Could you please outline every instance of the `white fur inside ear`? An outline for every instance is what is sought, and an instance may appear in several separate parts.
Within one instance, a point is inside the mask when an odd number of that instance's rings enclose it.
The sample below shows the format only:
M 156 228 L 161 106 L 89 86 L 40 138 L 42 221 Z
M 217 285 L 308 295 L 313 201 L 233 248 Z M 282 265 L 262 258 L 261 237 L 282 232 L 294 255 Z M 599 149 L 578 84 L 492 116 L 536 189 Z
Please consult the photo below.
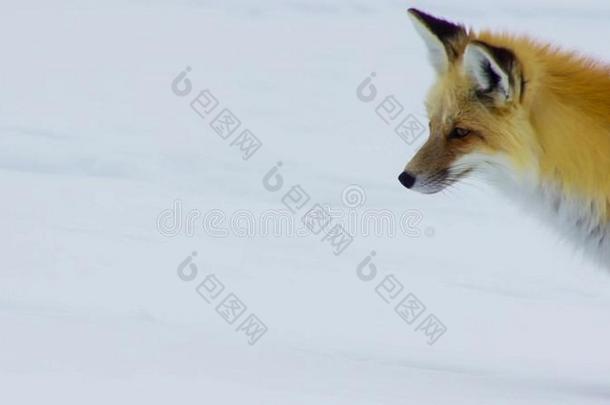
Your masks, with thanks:
M 475 80 L 480 90 L 487 91 L 491 91 L 495 90 L 500 92 L 507 102 L 511 97 L 510 83 L 508 74 L 499 66 L 491 54 L 482 46 L 474 44 L 469 44 L 466 48 L 463 61 L 464 71 Z M 492 74 L 498 77 L 497 84 L 494 77 L 490 74 L 490 69 Z
M 446 51 L 444 45 L 436 35 L 430 31 L 426 25 L 419 20 L 416 16 L 409 14 L 417 32 L 423 39 L 428 49 L 429 58 L 432 64 L 438 73 L 442 73 L 446 71 L 449 63 Z

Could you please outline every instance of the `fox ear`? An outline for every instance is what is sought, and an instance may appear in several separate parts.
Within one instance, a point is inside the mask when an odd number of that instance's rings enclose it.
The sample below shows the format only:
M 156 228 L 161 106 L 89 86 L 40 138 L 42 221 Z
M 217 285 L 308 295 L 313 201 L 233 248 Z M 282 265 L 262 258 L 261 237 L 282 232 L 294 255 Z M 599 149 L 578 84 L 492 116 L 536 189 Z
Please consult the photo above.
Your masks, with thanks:
M 422 37 L 428 48 L 430 61 L 438 73 L 442 73 L 446 71 L 450 63 L 457 59 L 458 55 L 461 53 L 458 47 L 460 40 L 464 39 L 468 36 L 464 27 L 432 16 L 411 7 L 408 12 L 415 27 L 418 34 Z
M 500 104 L 505 104 L 516 98 L 520 97 L 521 90 L 521 74 L 519 64 L 517 59 L 513 52 L 505 48 L 495 47 L 479 41 L 473 41 L 467 45 L 464 53 L 463 64 L 465 73 L 472 78 L 475 84 L 478 96 L 489 98 Z M 517 87 L 515 83 L 520 83 Z

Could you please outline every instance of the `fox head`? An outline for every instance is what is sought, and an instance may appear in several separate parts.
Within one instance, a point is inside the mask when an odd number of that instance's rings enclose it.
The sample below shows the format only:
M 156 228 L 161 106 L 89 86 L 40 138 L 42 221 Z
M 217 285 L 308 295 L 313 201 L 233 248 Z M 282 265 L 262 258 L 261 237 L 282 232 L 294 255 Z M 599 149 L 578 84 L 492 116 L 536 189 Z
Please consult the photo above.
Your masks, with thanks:
M 522 101 L 526 83 L 522 67 L 515 53 L 510 49 L 490 44 L 485 35 L 477 36 L 460 25 L 436 18 L 415 9 L 410 9 L 409 14 L 418 33 L 423 39 L 428 49 L 429 58 L 438 76 L 427 97 L 426 106 L 429 119 L 429 138 L 408 164 L 398 178 L 405 187 L 424 193 L 436 193 L 473 172 L 484 171 L 486 167 L 495 165 L 506 156 L 513 158 L 522 155 L 527 141 L 524 129 L 528 121 L 528 112 Z

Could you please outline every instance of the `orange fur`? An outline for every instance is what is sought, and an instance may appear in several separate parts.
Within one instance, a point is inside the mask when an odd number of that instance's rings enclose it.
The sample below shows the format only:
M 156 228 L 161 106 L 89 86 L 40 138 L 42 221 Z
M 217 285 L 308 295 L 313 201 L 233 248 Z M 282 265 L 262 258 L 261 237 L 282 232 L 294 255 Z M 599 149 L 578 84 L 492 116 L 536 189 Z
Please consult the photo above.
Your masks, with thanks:
M 477 34 L 462 27 L 411 8 L 410 13 L 418 32 L 428 47 L 430 58 L 439 75 L 425 100 L 430 122 L 430 137 L 401 173 L 400 182 L 407 187 L 425 193 L 435 193 L 474 172 L 489 172 L 508 190 L 542 207 L 543 214 L 559 225 L 610 266 L 610 66 L 527 38 L 485 31 Z
M 476 37 L 493 45 L 509 48 L 514 52 L 521 63 L 527 86 L 522 107 L 531 119 L 520 128 L 524 133 L 531 132 L 539 149 L 537 164 L 542 176 L 563 186 L 566 192 L 595 201 L 604 217 L 608 220 L 610 193 L 610 68 L 586 58 L 523 38 L 500 35 L 484 32 Z

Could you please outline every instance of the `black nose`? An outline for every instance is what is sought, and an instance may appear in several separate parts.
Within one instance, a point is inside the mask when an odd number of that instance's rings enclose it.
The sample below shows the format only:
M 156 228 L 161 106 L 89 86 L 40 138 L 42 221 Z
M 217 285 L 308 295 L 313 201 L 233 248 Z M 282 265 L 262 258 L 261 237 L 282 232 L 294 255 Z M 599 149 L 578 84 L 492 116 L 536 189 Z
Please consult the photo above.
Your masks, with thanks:
M 416 179 L 413 175 L 406 171 L 401 173 L 398 177 L 398 179 L 403 186 L 410 189 L 414 184 Z

